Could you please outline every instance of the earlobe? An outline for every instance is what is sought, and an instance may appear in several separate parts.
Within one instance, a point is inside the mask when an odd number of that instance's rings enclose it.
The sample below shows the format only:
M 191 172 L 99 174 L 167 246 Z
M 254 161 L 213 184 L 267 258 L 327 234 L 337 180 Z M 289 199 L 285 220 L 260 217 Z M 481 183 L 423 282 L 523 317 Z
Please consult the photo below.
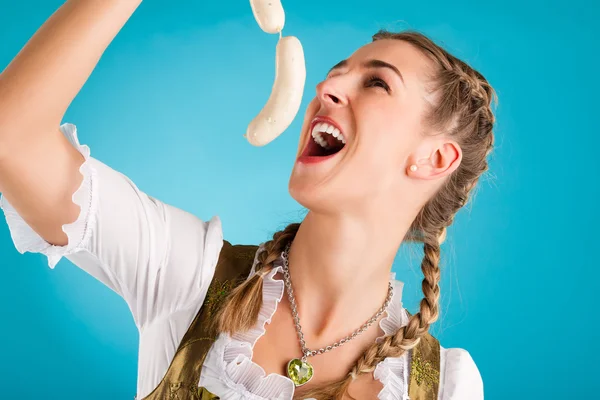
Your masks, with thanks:
M 408 175 L 417 178 L 422 178 L 427 179 L 429 174 L 426 169 L 432 170 L 433 165 L 430 159 L 426 158 L 417 161 L 417 162 L 410 165 L 408 169 Z

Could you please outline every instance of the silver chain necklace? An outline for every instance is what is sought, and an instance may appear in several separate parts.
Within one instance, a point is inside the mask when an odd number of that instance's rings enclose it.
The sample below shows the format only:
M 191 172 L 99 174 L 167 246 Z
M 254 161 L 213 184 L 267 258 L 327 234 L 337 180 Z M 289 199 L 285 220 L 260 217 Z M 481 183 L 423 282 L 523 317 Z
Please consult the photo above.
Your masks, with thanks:
M 301 386 L 309 382 L 312 378 L 314 374 L 314 369 L 312 365 L 307 362 L 307 358 L 313 356 L 322 354 L 330 351 L 352 340 L 365 331 L 385 312 L 391 301 L 393 294 L 393 287 L 390 281 L 388 285 L 388 293 L 385 301 L 381 308 L 366 322 L 359 328 L 347 336 L 331 345 L 315 350 L 311 350 L 307 348 L 301 328 L 297 307 L 293 292 L 289 270 L 288 256 L 291 243 L 288 244 L 282 253 L 284 282 L 286 287 L 297 334 L 299 339 L 303 355 L 300 359 L 296 358 L 289 361 L 287 367 L 287 375 L 294 383 L 296 387 Z

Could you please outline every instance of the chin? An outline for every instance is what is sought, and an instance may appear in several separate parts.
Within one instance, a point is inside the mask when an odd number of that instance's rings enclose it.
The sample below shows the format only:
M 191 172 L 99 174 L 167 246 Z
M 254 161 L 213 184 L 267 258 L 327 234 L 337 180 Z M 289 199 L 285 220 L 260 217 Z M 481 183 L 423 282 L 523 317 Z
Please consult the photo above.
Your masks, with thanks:
M 324 211 L 323 208 L 328 208 L 327 202 L 328 203 L 326 194 L 316 185 L 314 185 L 314 182 L 310 182 L 306 179 L 297 178 L 292 175 L 289 182 L 288 190 L 292 198 L 305 208 L 309 210 L 318 211 Z
M 289 182 L 288 186 L 288 190 L 292 198 L 305 208 L 312 209 L 314 205 L 319 203 L 322 196 L 314 185 L 309 182 L 306 182 L 306 180 L 297 179 L 292 175 Z
M 328 184 L 316 184 L 313 180 L 308 177 L 302 177 L 292 174 L 288 186 L 288 190 L 292 198 L 305 208 L 314 212 L 330 214 L 337 212 L 344 207 L 341 205 L 344 203 L 343 190 L 336 190 L 328 181 Z

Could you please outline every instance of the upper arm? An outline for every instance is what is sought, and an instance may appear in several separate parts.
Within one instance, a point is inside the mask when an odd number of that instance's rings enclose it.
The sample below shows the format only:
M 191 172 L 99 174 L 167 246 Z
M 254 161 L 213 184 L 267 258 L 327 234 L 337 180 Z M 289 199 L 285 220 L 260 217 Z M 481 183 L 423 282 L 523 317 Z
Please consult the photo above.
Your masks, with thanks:
M 465 349 L 455 348 L 447 349 L 441 348 L 441 364 L 442 368 L 441 375 L 441 384 L 438 398 L 441 400 L 484 400 L 483 382 L 480 373 L 471 355 Z
M 60 179 L 62 188 L 54 191 L 23 164 L 22 170 L 29 170 L 26 184 L 20 184 L 16 178 L 14 186 L 31 186 L 33 182 L 44 185 L 46 189 L 19 189 L 20 194 L 15 196 L 16 190 L 12 190 L 0 199 L 15 245 L 20 252 L 31 251 L 45 254 L 52 268 L 63 256 L 108 286 L 124 298 L 130 308 L 139 329 L 159 318 L 167 318 L 185 308 L 193 308 L 201 304 L 210 283 L 222 244 L 222 233 L 219 218 L 206 222 L 189 213 L 155 199 L 138 188 L 130 178 L 90 156 L 89 148 L 78 143 L 75 126 L 67 124 L 60 127 L 67 143 L 84 158 L 83 164 L 75 162 L 81 177 L 79 187 L 76 179 Z M 55 234 L 58 228 L 68 239 L 57 244 L 50 242 L 48 234 L 42 236 L 44 226 Z M 52 167 L 56 172 L 72 173 L 63 154 L 60 167 Z M 54 214 L 57 206 L 63 218 L 49 218 L 46 214 Z M 189 324 L 192 311 L 180 325 Z M 53 200 L 41 199 L 49 194 Z M 13 198 L 18 198 L 18 204 L 12 204 Z M 37 162 L 30 157 L 29 163 Z M 42 171 L 38 166 L 33 171 Z
M 62 225 L 73 222 L 79 213 L 79 208 L 70 197 L 81 184 L 83 178 L 79 170 L 85 158 L 69 141 L 59 128 L 50 132 L 40 132 L 28 143 L 11 143 L 0 159 L 0 191 L 31 228 L 49 243 L 61 246 L 67 244 L 67 236 L 62 230 Z

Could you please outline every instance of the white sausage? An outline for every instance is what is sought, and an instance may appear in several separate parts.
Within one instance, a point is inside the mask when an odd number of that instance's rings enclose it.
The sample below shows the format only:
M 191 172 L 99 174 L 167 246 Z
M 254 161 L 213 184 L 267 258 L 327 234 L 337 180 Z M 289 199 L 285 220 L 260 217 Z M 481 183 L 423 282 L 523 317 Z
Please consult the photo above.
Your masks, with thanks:
M 285 22 L 285 13 L 280 0 L 250 0 L 250 4 L 255 18 L 258 24 L 263 31 L 267 33 L 279 33 L 283 29 Z
M 276 72 L 271 94 L 265 106 L 249 125 L 245 136 L 251 145 L 260 146 L 268 144 L 286 130 L 292 122 L 299 110 L 302 98 L 306 76 L 306 70 L 303 49 L 299 40 L 293 36 L 279 38 L 276 51 Z

